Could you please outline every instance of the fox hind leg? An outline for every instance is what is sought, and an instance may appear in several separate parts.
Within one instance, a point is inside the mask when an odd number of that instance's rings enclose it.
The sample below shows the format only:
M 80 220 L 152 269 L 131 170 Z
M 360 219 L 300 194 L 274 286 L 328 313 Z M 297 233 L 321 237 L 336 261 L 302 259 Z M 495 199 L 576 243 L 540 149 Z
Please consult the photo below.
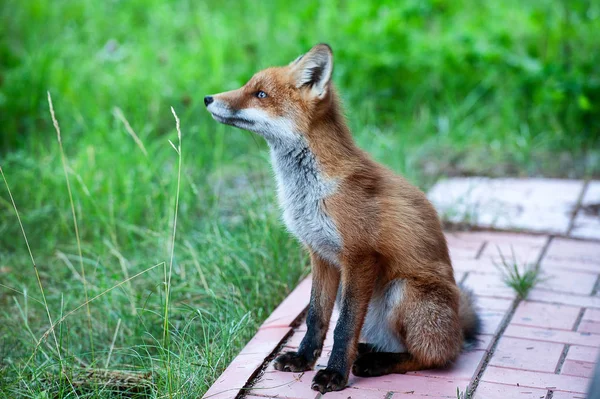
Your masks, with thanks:
M 364 353 L 357 358 L 352 367 L 353 374 L 366 377 L 395 373 L 402 374 L 408 372 L 443 367 L 449 364 L 457 358 L 462 348 L 463 342 L 463 335 L 458 313 L 458 291 L 456 287 L 448 286 L 446 290 L 438 289 L 435 296 L 430 293 L 434 290 L 425 289 L 406 283 L 403 288 L 403 299 L 397 308 L 392 311 L 390 315 L 389 324 L 406 348 L 406 354 L 396 350 Z

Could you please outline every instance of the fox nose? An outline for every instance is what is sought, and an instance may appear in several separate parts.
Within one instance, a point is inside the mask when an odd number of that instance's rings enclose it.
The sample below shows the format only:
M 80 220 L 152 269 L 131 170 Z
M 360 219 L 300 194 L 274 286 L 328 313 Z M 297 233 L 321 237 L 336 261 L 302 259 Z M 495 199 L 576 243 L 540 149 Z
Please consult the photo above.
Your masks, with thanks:
M 207 106 L 211 104 L 214 100 L 212 96 L 205 96 L 204 98 L 204 102 L 205 106 Z

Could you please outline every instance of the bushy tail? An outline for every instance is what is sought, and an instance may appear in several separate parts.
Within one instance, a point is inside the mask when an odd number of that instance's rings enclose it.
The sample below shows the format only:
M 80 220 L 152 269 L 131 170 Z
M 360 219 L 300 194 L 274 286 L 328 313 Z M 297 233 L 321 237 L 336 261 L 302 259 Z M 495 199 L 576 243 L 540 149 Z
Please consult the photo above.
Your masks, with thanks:
M 461 286 L 460 289 L 459 316 L 466 346 L 470 346 L 476 342 L 477 338 L 481 331 L 482 327 L 481 320 L 476 312 L 473 294 L 471 290 Z

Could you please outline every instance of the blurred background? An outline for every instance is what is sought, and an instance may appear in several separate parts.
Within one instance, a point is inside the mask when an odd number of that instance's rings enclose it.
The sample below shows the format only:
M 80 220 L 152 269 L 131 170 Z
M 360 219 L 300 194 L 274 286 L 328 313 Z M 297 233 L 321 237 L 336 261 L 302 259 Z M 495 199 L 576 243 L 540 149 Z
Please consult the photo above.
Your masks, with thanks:
M 4 0 L 0 4 L 0 162 L 7 184 L 0 182 L 0 391 L 12 397 L 115 397 L 122 395 L 197 397 L 205 391 L 269 313 L 310 269 L 301 248 L 285 231 L 279 219 L 266 146 L 258 136 L 215 123 L 204 109 L 203 96 L 239 87 L 262 67 L 286 64 L 318 42 L 329 42 L 335 53 L 334 81 L 345 103 L 349 123 L 360 146 L 425 190 L 439 177 L 455 175 L 586 177 L 600 176 L 600 2 L 591 0 L 476 1 L 472 0 L 334 1 L 178 1 Z M 107 368 L 117 376 L 136 376 L 138 387 L 106 383 L 106 375 L 89 372 Z M 62 134 L 63 154 L 49 114 L 47 92 L 51 93 Z M 178 142 L 171 105 L 181 119 L 181 153 L 173 151 Z M 28 251 L 7 187 L 11 190 L 38 272 Z M 174 257 L 170 256 L 175 229 Z

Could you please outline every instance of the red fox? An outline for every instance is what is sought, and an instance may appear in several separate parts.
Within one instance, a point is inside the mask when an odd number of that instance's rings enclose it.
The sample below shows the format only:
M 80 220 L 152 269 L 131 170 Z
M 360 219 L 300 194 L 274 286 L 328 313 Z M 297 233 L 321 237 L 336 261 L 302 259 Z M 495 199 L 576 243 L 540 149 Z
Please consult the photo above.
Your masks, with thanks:
M 356 376 L 377 376 L 446 366 L 457 358 L 465 343 L 473 342 L 481 327 L 470 293 L 456 286 L 446 241 L 436 211 L 423 193 L 404 179 L 374 161 L 356 145 L 346 124 L 338 97 L 332 83 L 333 53 L 327 44 L 319 44 L 286 66 L 269 68 L 257 73 L 241 88 L 203 98 L 207 109 L 216 121 L 253 132 L 265 138 L 268 143 L 278 188 L 278 196 L 286 226 L 304 245 L 310 254 L 313 283 L 307 319 L 307 331 L 297 351 L 284 353 L 275 359 L 274 366 L 279 371 L 299 372 L 312 369 L 320 355 L 336 298 L 340 308 L 340 316 L 334 331 L 334 344 L 327 367 L 316 372 L 311 388 L 322 393 L 345 389 L 351 369 Z

